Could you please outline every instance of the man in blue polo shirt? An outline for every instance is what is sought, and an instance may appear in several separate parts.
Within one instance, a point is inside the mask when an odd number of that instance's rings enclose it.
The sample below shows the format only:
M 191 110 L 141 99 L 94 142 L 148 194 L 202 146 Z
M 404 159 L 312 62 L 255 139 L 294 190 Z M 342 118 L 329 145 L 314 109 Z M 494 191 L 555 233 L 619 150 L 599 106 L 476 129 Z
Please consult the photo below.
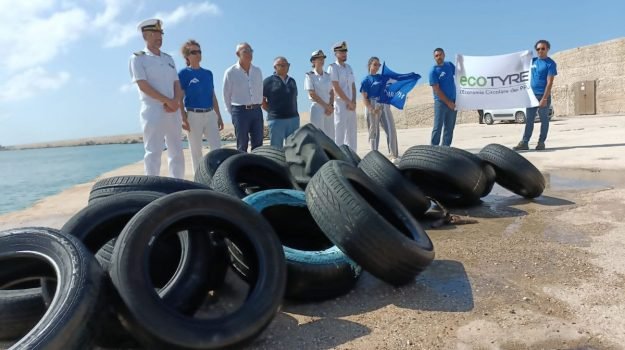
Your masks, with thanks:
M 536 97 L 539 102 L 539 106 L 526 109 L 526 123 L 523 137 L 517 146 L 513 147 L 514 150 L 529 150 L 529 141 L 532 135 L 533 131 L 536 114 L 540 116 L 541 127 L 538 141 L 535 150 L 545 150 L 545 143 L 549 128 L 549 111 L 551 103 L 551 91 L 553 84 L 554 78 L 557 74 L 557 65 L 552 59 L 548 57 L 548 52 L 550 48 L 550 43 L 546 40 L 540 40 L 534 45 L 538 56 L 532 59 L 531 74 L 531 88 Z
M 445 61 L 445 51 L 441 48 L 436 48 L 433 53 L 436 64 L 429 73 L 429 84 L 433 87 L 434 105 L 434 123 L 431 138 L 431 145 L 440 145 L 441 131 L 443 135 L 442 145 L 447 146 L 451 145 L 455 126 L 457 113 L 455 109 L 456 89 L 454 79 L 455 71 L 455 67 L 451 62 Z
M 262 108 L 268 112 L 267 116 L 270 138 L 270 145 L 282 149 L 286 138 L 296 130 L 298 129 L 300 120 L 297 105 L 297 86 L 295 80 L 288 75 L 290 65 L 286 58 L 279 56 L 274 61 L 274 65 L 275 73 L 271 76 L 267 77 L 263 82 L 263 99 Z
M 183 122 L 183 129 L 187 130 L 194 171 L 196 170 L 202 158 L 202 140 L 205 135 L 211 151 L 221 147 L 220 131 L 224 127 L 214 89 L 213 75 L 211 71 L 200 67 L 201 55 L 202 54 L 199 43 L 194 40 L 188 40 L 181 48 L 182 54 L 188 66 L 179 72 L 179 78 L 184 95 L 180 104 L 185 106 L 181 111 Z

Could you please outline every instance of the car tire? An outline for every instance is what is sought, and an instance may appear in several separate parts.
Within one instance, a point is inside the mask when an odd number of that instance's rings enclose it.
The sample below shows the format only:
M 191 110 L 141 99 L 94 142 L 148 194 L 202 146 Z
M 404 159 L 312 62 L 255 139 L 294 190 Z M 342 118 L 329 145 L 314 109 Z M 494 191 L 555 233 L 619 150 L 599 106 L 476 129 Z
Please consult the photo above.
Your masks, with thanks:
M 272 160 L 282 167 L 288 168 L 288 164 L 286 163 L 286 159 L 284 154 L 284 150 L 268 145 L 263 145 L 252 150 L 251 153 L 254 154 L 259 155 Z
M 117 242 L 110 271 L 111 280 L 116 287 L 126 308 L 120 316 L 125 324 L 147 349 L 170 349 L 174 348 L 211 349 L 238 346 L 252 339 L 268 325 L 278 310 L 283 297 L 286 279 L 286 271 L 283 251 L 279 241 L 271 226 L 256 211 L 239 200 L 223 194 L 210 191 L 188 190 L 163 197 L 149 204 L 133 217 L 125 227 Z M 215 227 L 244 247 L 243 252 L 256 260 L 257 278 L 251 285 L 247 298 L 240 308 L 222 317 L 203 319 L 183 316 L 170 308 L 158 297 L 147 274 L 151 247 L 149 243 L 169 227 L 188 224 L 200 224 L 207 229 Z
M 362 160 L 358 166 L 366 175 L 379 185 L 395 196 L 415 218 L 422 217 L 430 206 L 430 201 L 420 189 L 413 183 L 409 181 L 404 177 L 399 169 L 378 151 L 374 150 L 369 152 Z
M 207 186 L 196 182 L 175 178 L 156 176 L 130 175 L 125 176 L 116 176 L 103 179 L 96 182 L 91 189 L 89 197 L 89 203 L 95 200 L 107 197 L 111 195 L 125 192 L 140 191 L 145 191 L 158 192 L 166 194 L 189 189 L 211 189 Z
M 492 114 L 488 113 L 487 113 L 485 114 L 484 115 L 484 121 L 487 125 L 491 125 L 494 124 L 494 120 Z
M 210 186 L 212 178 L 219 167 L 225 160 L 232 156 L 244 153 L 238 150 L 227 148 L 220 148 L 218 149 L 212 150 L 205 155 L 200 162 L 196 171 L 194 175 L 194 181 L 205 185 Z
M 311 180 L 306 190 L 306 200 L 312 216 L 331 241 L 365 270 L 377 277 L 393 285 L 402 285 L 410 282 L 431 263 L 434 257 L 434 250 L 431 240 L 421 226 L 395 197 L 375 183 L 361 170 L 343 161 L 330 161 L 321 168 Z
M 352 165 L 357 166 L 358 166 L 361 161 L 361 159 L 357 153 L 346 144 L 344 144 L 338 147 L 341 149 L 341 150 L 346 156 L 348 158 Z
M 298 186 L 287 168 L 279 165 L 274 161 L 259 155 L 246 153 L 233 156 L 229 158 L 218 168 L 213 177 L 212 186 L 215 191 L 230 195 L 241 199 L 253 192 L 270 189 L 298 189 Z
M 0 265 L 9 265 L 14 259 L 21 260 L 25 258 L 41 261 L 53 266 L 54 274 L 40 277 L 57 278 L 58 290 L 49 308 L 32 329 L 13 345 L 13 349 L 86 349 L 92 347 L 94 337 L 99 329 L 98 322 L 104 302 L 101 288 L 106 275 L 93 256 L 76 237 L 65 235 L 54 229 L 38 227 L 0 231 Z M 0 285 L 4 284 L 2 273 L 3 268 L 0 268 Z
M 398 166 L 406 178 L 419 187 L 426 195 L 439 201 L 449 206 L 462 207 L 474 205 L 480 202 L 481 197 L 486 186 L 486 178 L 479 164 L 468 157 L 447 147 L 424 145 L 410 147 L 404 154 Z
M 526 121 L 526 115 L 525 113 L 521 111 L 517 111 L 515 114 L 515 122 L 518 124 L 524 124 Z
M 489 144 L 482 149 L 479 154 L 480 157 L 491 164 L 495 170 L 496 176 L 496 182 L 503 187 L 526 198 L 534 198 L 540 196 L 544 190 L 545 186 L 545 179 L 539 170 L 529 161 L 517 152 L 514 151 L 509 148 L 499 144 Z
M 262 215 L 271 224 L 281 241 L 283 246 L 287 269 L 287 281 L 285 297 L 291 299 L 307 301 L 314 301 L 323 300 L 343 295 L 352 289 L 361 273 L 361 268 L 334 245 L 326 236 L 313 219 L 307 207 L 306 196 L 303 191 L 289 190 L 267 190 L 247 196 L 243 200 Z M 237 260 L 245 260 L 245 256 L 239 256 Z M 236 250 L 230 252 L 237 254 Z

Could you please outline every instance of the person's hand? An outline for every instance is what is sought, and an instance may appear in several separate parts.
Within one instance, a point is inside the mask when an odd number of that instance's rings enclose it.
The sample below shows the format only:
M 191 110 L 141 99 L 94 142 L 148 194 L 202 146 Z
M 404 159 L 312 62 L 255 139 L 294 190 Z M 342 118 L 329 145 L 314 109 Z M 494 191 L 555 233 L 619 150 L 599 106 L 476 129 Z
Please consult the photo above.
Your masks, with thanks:
M 174 112 L 179 109 L 179 104 L 178 100 L 174 99 L 168 99 L 165 103 L 166 107 L 165 110 L 169 112 Z M 168 109 L 169 107 L 169 111 Z
M 347 109 L 350 110 L 354 111 L 356 108 L 356 103 L 352 101 L 351 101 L 347 103 Z
M 333 111 L 333 107 L 332 106 L 328 104 L 325 108 L 325 109 L 324 113 L 325 111 L 326 116 L 328 116 L 332 115 Z
M 541 99 L 539 103 L 539 107 L 542 108 L 546 107 L 547 104 L 547 100 L 545 99 Z
M 164 103 L 163 105 L 163 109 L 164 107 L 165 112 L 170 113 L 172 113 L 176 111 L 172 109 L 169 105 Z
M 447 105 L 451 110 L 455 110 L 456 108 L 455 102 L 450 101 Z
M 219 117 L 217 123 L 218 121 L 218 130 L 221 131 L 224 129 L 224 125 L 223 121 L 221 117 Z
M 182 122 L 182 129 L 188 131 L 190 131 L 190 126 L 188 120 L 189 119 L 183 119 Z

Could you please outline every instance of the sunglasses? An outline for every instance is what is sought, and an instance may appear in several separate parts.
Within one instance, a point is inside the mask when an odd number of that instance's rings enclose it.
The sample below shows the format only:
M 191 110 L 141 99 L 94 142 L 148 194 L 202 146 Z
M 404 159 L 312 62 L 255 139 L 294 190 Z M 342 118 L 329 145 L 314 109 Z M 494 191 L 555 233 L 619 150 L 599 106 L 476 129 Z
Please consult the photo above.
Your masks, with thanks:
M 250 53 L 250 54 L 254 52 L 254 50 L 250 48 L 244 48 L 240 50 L 241 52 L 246 53 Z
M 190 56 L 191 55 L 195 55 L 202 54 L 202 51 L 200 50 L 193 50 L 189 51 Z
M 542 47 L 538 47 L 537 46 L 536 51 L 546 51 L 546 48 Z

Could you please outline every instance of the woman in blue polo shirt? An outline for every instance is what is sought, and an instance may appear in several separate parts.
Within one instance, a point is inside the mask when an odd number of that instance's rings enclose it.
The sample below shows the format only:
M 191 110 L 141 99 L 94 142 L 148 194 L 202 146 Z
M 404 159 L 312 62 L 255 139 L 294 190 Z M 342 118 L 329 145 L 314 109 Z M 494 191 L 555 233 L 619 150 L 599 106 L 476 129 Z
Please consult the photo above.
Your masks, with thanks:
M 183 129 L 187 130 L 189 145 L 192 157 L 192 164 L 195 172 L 202 157 L 202 140 L 205 135 L 211 151 L 221 147 L 221 139 L 220 132 L 224 126 L 220 113 L 218 104 L 214 90 L 213 75 L 211 71 L 200 67 L 201 53 L 200 45 L 194 40 L 189 40 L 181 47 L 182 54 L 186 61 L 187 67 L 179 71 L 179 78 L 181 87 L 184 92 L 181 111 L 183 119 Z
M 387 143 L 391 161 L 397 162 L 398 156 L 398 149 L 396 129 L 392 113 L 389 104 L 380 103 L 379 100 L 384 90 L 386 84 L 386 80 L 378 72 L 380 68 L 380 60 L 376 57 L 371 57 L 368 62 L 368 70 L 369 74 L 363 79 L 360 89 L 365 106 L 365 111 L 369 133 L 369 142 L 372 151 L 378 149 L 380 135 L 380 123 L 387 136 Z

